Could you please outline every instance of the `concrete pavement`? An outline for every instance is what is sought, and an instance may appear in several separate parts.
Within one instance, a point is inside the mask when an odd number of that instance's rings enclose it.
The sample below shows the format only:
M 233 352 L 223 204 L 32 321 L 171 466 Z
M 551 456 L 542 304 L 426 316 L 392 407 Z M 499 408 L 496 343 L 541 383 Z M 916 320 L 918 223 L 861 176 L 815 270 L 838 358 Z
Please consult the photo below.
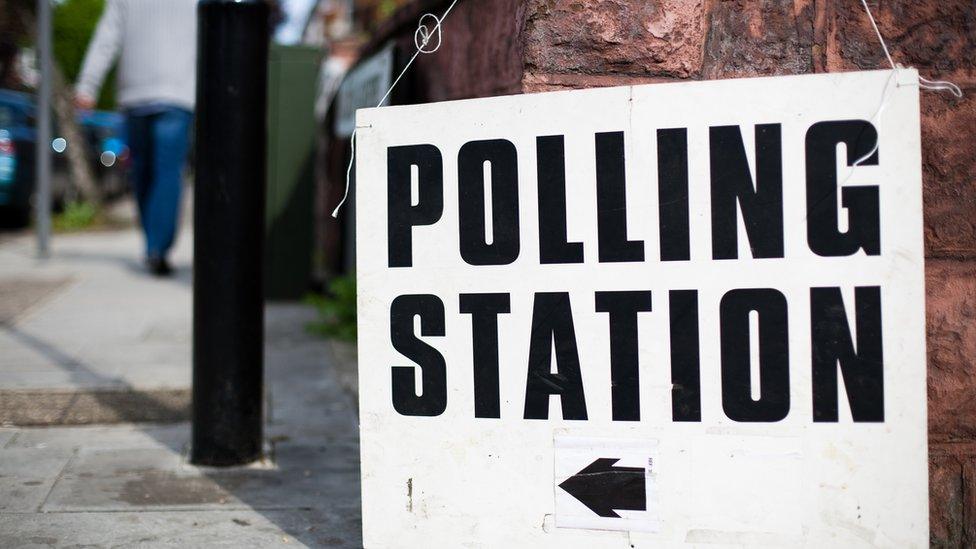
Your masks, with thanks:
M 328 342 L 305 335 L 303 328 L 313 313 L 304 307 L 279 305 L 268 308 L 269 341 L 265 352 L 270 406 L 265 434 L 270 455 L 265 462 L 235 469 L 200 468 L 187 464 L 186 453 L 190 433 L 188 423 L 0 429 L 0 547 L 214 547 L 308 546 L 313 547 L 361 547 L 357 421 L 351 398 L 337 383 Z
M 0 366 L 0 422 L 22 425 L 78 424 L 132 420 L 170 421 L 184 418 L 189 399 L 192 237 L 184 233 L 172 255 L 177 276 L 163 280 L 146 277 L 141 261 L 142 242 L 137 230 L 126 230 L 57 235 L 53 241 L 51 259 L 43 261 L 36 259 L 33 240 L 28 234 L 4 239 L 0 244 Z
M 29 238 L 4 238 L 0 243 L 0 382 L 0 410 L 9 415 L 18 406 L 31 406 L 30 399 L 10 405 L 11 394 L 26 394 L 49 405 L 59 402 L 44 395 L 74 394 L 44 427 L 0 426 L 0 547 L 259 547 L 270 546 L 361 547 L 359 477 L 358 422 L 352 398 L 342 386 L 338 369 L 330 342 L 309 335 L 304 328 L 315 313 L 303 305 L 269 305 L 266 311 L 267 460 L 247 467 L 223 469 L 194 467 L 185 460 L 190 433 L 187 422 L 167 423 L 72 425 L 108 417 L 114 421 L 127 416 L 126 406 L 159 406 L 165 390 L 188 396 L 190 371 L 189 350 L 190 332 L 189 239 L 185 234 L 174 258 L 178 276 L 167 281 L 145 277 L 138 262 L 140 242 L 134 231 L 61 236 L 55 240 L 54 257 L 44 265 L 35 261 Z M 106 394 L 138 396 L 121 404 L 107 399 Z M 185 401 L 167 404 L 185 415 Z M 44 406 L 36 406 L 30 417 L 43 418 Z M 92 404 L 78 408 L 85 395 L 91 395 Z

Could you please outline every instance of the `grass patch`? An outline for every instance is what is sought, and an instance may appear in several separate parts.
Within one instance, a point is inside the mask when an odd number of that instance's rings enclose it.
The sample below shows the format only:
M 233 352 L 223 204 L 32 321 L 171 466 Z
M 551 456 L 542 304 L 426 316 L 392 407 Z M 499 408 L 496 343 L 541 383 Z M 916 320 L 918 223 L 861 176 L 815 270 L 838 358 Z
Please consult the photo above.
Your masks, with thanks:
M 328 286 L 328 291 L 325 295 L 313 294 L 305 296 L 305 302 L 315 307 L 319 315 L 319 320 L 306 324 L 306 329 L 311 333 L 322 336 L 351 342 L 355 342 L 357 337 L 357 320 L 356 285 L 355 278 L 350 276 L 344 276 L 333 279 Z
M 111 207 L 100 208 L 91 203 L 82 201 L 72 201 L 65 203 L 62 210 L 52 214 L 52 227 L 55 232 L 66 233 L 96 230 L 114 230 L 130 228 L 132 224 L 129 220 L 113 216 Z
M 67 203 L 62 211 L 53 216 L 52 225 L 55 231 L 62 232 L 72 232 L 90 229 L 103 224 L 103 220 L 99 210 L 94 204 L 87 202 L 72 201 Z

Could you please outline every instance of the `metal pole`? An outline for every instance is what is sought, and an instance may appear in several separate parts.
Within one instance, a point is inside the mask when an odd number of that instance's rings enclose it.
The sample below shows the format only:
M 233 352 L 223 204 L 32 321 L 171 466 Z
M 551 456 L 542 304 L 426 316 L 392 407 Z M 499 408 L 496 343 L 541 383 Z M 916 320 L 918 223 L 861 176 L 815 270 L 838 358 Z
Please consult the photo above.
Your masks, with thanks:
M 191 461 L 196 464 L 222 466 L 244 464 L 260 458 L 262 449 L 263 345 L 263 254 L 266 172 L 266 122 L 269 7 L 261 0 L 202 0 L 198 8 L 198 35 L 196 161 L 194 227 L 193 419 Z
M 50 0 L 37 0 L 37 59 L 40 72 L 40 79 L 37 96 L 35 170 L 36 177 L 35 186 L 35 223 L 37 234 L 37 256 L 46 259 L 49 255 L 49 244 L 51 229 L 51 167 L 52 163 L 51 140 L 52 57 L 51 46 L 51 7 Z

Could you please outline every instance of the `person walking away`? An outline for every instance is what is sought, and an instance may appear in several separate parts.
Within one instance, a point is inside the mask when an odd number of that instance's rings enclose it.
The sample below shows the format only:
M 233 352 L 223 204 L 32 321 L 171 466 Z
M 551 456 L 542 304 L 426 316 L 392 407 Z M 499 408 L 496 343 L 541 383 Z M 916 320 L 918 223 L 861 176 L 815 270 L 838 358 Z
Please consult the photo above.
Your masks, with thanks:
M 108 0 L 84 59 L 75 90 L 76 106 L 83 109 L 93 109 L 105 76 L 117 58 L 116 95 L 119 106 L 125 114 L 131 158 L 130 176 L 145 238 L 147 268 L 153 275 L 164 276 L 172 273 L 167 257 L 176 237 L 182 189 L 182 172 L 187 156 L 195 97 L 196 55 L 196 0 Z

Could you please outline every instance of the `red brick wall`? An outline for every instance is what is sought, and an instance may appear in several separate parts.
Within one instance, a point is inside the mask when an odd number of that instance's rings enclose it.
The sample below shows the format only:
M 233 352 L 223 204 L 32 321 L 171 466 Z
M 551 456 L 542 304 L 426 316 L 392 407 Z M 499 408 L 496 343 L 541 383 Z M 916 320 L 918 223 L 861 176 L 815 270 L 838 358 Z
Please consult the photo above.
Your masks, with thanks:
M 425 101 L 490 95 L 636 83 L 883 68 L 888 65 L 859 0 L 462 0 L 446 22 L 444 48 L 417 61 L 414 84 Z M 896 62 L 917 67 L 924 77 L 952 80 L 965 90 L 963 100 L 938 92 L 922 92 L 922 115 L 928 335 L 931 514 L 932 547 L 976 547 L 976 0 L 869 0 Z M 377 40 L 392 36 L 408 48 L 417 17 L 424 9 L 440 14 L 447 2 L 436 0 L 416 0 Z
M 963 100 L 944 93 L 922 92 L 922 116 L 928 328 L 931 539 L 932 547 L 976 547 L 976 3 L 972 0 L 872 1 L 871 5 L 896 62 L 917 67 L 929 79 L 949 79 L 964 88 Z M 679 79 L 710 79 L 748 76 L 884 68 L 887 62 L 858 0 L 731 1 L 641 0 L 528 0 L 523 47 L 525 54 L 523 85 L 525 92 Z
M 394 93 L 394 98 L 406 98 L 409 103 L 438 101 L 518 93 L 522 92 L 522 32 L 525 2 L 518 0 L 460 0 L 443 24 L 444 29 L 442 47 L 433 54 L 421 54 Z M 399 11 L 381 28 L 366 47 L 365 52 L 377 49 L 392 39 L 404 58 L 415 52 L 414 34 L 419 18 L 426 13 L 443 15 L 449 0 L 414 0 Z M 428 19 L 424 22 L 431 28 L 433 20 Z

